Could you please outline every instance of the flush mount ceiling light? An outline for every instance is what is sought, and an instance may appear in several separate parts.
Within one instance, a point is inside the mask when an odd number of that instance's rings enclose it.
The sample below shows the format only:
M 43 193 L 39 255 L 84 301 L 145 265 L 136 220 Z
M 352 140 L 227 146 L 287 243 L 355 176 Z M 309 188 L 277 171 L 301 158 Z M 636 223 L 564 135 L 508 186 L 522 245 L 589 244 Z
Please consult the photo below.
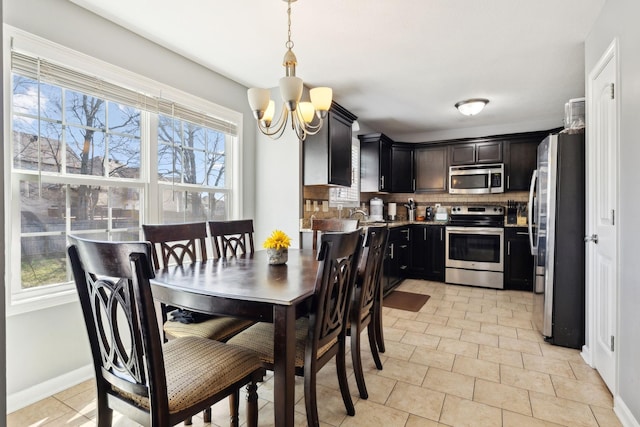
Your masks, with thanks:
M 311 102 L 300 102 L 303 90 L 303 80 L 295 76 L 295 69 L 297 62 L 296 57 L 292 50 L 294 44 L 291 38 L 291 4 L 297 0 L 285 0 L 288 5 L 287 11 L 288 21 L 288 38 L 285 44 L 287 50 L 284 56 L 283 65 L 286 71 L 285 77 L 280 78 L 279 84 L 283 105 L 279 119 L 274 124 L 273 119 L 275 111 L 275 103 L 270 98 L 270 90 L 261 88 L 250 88 L 247 93 L 250 107 L 257 121 L 258 129 L 264 134 L 274 139 L 279 138 L 283 133 L 290 115 L 291 119 L 291 125 L 300 140 L 304 141 L 307 135 L 316 134 L 321 128 L 332 102 L 332 89 L 327 87 L 314 88 L 309 91 Z
M 481 112 L 485 106 L 489 101 L 488 99 L 480 98 L 473 98 L 456 103 L 455 106 L 463 115 L 472 116 L 477 114 Z

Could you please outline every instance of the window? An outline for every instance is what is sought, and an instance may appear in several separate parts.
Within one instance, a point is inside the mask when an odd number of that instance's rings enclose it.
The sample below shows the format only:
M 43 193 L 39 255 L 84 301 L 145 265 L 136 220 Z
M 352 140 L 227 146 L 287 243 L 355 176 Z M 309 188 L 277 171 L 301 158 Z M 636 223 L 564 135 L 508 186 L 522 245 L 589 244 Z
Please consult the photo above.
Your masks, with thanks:
M 238 211 L 239 190 L 234 187 L 234 154 L 238 149 L 237 123 L 240 115 L 176 91 L 177 102 L 166 96 L 170 89 L 157 87 L 163 98 L 125 88 L 100 78 L 73 70 L 33 55 L 14 50 L 11 54 L 11 127 L 5 135 L 13 143 L 5 144 L 6 156 L 11 159 L 11 169 L 6 176 L 11 202 L 6 204 L 10 227 L 6 253 L 11 285 L 7 300 L 13 304 L 73 295 L 72 275 L 66 258 L 67 234 L 106 240 L 140 240 L 142 223 L 171 223 L 232 218 Z M 130 82 L 133 76 L 120 69 L 113 81 L 121 74 Z M 146 88 L 153 87 L 154 83 L 135 76 Z M 88 69 L 95 60 L 87 59 Z

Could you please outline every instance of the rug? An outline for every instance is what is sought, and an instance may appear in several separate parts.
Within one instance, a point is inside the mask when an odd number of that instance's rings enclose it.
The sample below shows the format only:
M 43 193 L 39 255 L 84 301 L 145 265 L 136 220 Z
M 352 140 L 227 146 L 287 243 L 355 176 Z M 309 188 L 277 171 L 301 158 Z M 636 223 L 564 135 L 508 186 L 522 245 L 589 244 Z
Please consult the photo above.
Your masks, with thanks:
M 393 291 L 383 298 L 383 306 L 386 307 L 414 312 L 418 312 L 430 297 L 429 295 L 419 294 L 401 291 Z

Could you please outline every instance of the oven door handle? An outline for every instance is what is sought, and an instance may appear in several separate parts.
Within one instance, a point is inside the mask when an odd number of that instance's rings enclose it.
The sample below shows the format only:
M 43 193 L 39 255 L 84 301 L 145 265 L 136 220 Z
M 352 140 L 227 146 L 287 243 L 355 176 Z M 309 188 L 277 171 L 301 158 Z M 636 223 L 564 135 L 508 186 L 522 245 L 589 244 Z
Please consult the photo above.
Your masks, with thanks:
M 538 171 L 534 169 L 532 176 L 530 186 L 528 205 L 527 207 L 528 213 L 527 212 L 528 227 L 529 241 L 532 255 L 537 255 L 538 249 L 536 245 L 534 245 L 533 232 L 533 222 L 534 196 L 534 191 L 537 178 Z
M 500 235 L 504 235 L 504 229 L 499 227 L 479 227 L 471 226 L 467 227 L 451 226 L 447 226 L 446 229 L 447 233 L 453 233 L 476 234 L 481 234 L 485 235 L 487 234 Z

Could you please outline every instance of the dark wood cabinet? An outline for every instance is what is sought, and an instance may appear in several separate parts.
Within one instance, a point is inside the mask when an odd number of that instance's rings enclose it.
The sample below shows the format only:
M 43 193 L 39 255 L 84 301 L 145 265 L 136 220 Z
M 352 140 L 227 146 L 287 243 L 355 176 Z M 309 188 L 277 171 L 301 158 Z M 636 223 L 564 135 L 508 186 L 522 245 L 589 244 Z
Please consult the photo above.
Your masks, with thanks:
M 388 248 L 383 267 L 383 280 L 382 278 L 383 292 L 386 294 L 402 282 L 408 275 L 410 241 L 409 238 L 409 226 L 390 228 Z
M 505 181 L 505 191 L 520 191 L 529 190 L 531 176 L 537 165 L 537 148 L 543 137 L 538 138 L 533 138 L 521 140 L 516 140 L 504 143 L 503 151 L 504 155 L 506 180 Z
M 492 141 L 488 142 L 483 142 L 459 144 L 450 145 L 450 165 L 456 165 L 481 164 L 497 163 L 501 163 L 503 159 L 502 154 L 502 141 Z
M 439 281 L 444 282 L 445 264 L 445 227 L 441 225 L 419 225 L 413 224 L 410 228 L 410 246 L 409 275 L 413 278 Z
M 448 188 L 448 146 L 435 146 L 437 147 L 419 148 L 414 148 L 415 166 L 415 192 L 421 192 L 425 193 L 434 192 L 446 192 Z
M 505 254 L 504 289 L 533 291 L 534 269 L 534 259 L 531 254 L 527 227 L 505 227 Z
M 391 191 L 395 193 L 413 193 L 415 188 L 414 167 L 414 152 L 413 147 L 405 144 L 401 145 L 393 144 L 391 152 Z
M 360 153 L 360 171 L 361 175 L 360 179 L 361 189 L 362 192 L 392 192 L 392 178 L 391 174 L 392 160 L 392 151 L 393 141 L 388 137 L 381 133 L 373 133 L 375 134 L 360 135 L 357 137 L 361 140 Z
M 322 128 L 317 134 L 308 136 L 303 144 L 304 158 L 304 185 L 328 185 L 351 186 L 352 162 L 352 124 L 357 117 L 339 105 L 334 102 Z

